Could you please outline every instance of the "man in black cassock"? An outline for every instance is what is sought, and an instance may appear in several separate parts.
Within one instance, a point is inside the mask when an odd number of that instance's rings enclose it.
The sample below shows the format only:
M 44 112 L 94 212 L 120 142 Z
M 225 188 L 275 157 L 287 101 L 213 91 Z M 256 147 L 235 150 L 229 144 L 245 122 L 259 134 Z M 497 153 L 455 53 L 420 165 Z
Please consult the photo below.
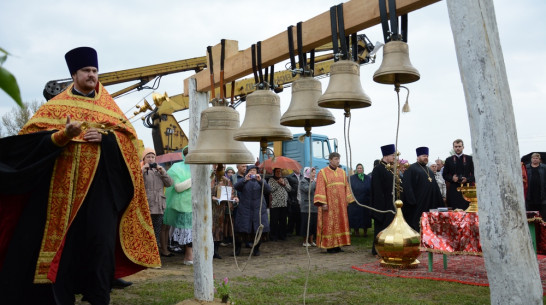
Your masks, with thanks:
M 417 158 L 417 162 L 412 164 L 404 173 L 403 188 L 405 197 L 404 204 L 402 209 L 405 220 L 415 231 L 420 232 L 420 227 L 419 223 L 422 213 L 443 205 L 443 201 L 440 190 L 436 181 L 435 176 L 431 169 L 427 167 L 429 149 L 426 147 L 420 147 L 416 149 Z
M 474 185 L 475 179 L 473 161 L 472 156 L 463 154 L 464 144 L 461 139 L 456 139 L 453 143 L 453 148 L 455 154 L 446 159 L 443 171 L 443 177 L 446 183 L 447 192 L 446 197 L 446 205 L 455 209 L 461 209 L 466 210 L 470 203 L 464 199 L 461 192 L 457 191 L 457 187 L 461 187 L 461 184 L 467 184 Z
M 394 210 L 393 199 L 393 175 L 395 155 L 395 144 L 390 144 L 381 147 L 383 157 L 379 164 L 375 166 L 372 172 L 372 180 L 371 178 L 372 188 L 371 197 L 372 207 L 381 211 Z M 377 237 L 378 233 L 387 228 L 394 218 L 394 214 L 390 213 L 380 213 L 372 210 L 372 217 L 374 220 L 374 242 Z M 374 244 L 372 247 L 372 255 L 378 255 Z

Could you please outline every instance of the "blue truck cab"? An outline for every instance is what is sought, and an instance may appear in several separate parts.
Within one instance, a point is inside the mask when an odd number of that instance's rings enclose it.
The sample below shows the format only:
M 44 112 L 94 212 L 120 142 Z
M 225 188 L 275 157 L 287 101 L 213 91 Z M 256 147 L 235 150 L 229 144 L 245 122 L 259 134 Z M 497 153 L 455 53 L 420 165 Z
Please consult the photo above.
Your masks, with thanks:
M 302 132 L 299 134 L 294 134 L 292 140 L 288 140 L 280 142 L 272 142 L 268 143 L 268 151 L 272 151 L 277 156 L 281 155 L 298 161 L 303 167 L 309 167 L 312 159 L 312 166 L 320 170 L 322 168 L 326 167 L 329 163 L 328 157 L 331 152 L 337 152 L 338 148 L 337 139 L 333 138 L 331 139 L 324 135 L 316 134 L 312 134 L 311 138 L 312 142 L 311 148 L 309 144 L 310 138 L 305 136 Z M 259 160 L 267 159 L 263 154 Z M 347 166 L 340 165 L 345 171 Z M 312 150 L 312 158 L 309 151 Z M 301 138 L 304 141 L 300 141 Z

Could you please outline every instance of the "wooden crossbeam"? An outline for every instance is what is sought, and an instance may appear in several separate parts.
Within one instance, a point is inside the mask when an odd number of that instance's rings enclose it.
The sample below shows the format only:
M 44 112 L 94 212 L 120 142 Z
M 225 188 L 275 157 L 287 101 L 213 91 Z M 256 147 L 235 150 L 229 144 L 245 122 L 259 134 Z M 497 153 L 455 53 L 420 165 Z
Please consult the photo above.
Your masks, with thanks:
M 380 17 L 378 0 L 352 0 L 343 4 L 344 8 L 344 15 L 345 31 L 346 35 L 352 34 L 380 23 Z M 330 11 L 329 10 L 302 23 L 303 47 L 303 51 L 308 52 L 331 41 Z M 283 32 L 262 41 L 262 67 L 267 67 L 273 65 L 289 58 L 287 32 Z M 224 77 L 226 82 L 230 82 L 237 79 L 244 77 L 252 73 L 252 66 L 251 47 L 225 59 L 225 64 Z M 434 3 L 441 0 L 397 0 L 396 5 L 397 15 L 403 15 Z M 196 89 L 200 92 L 205 92 L 210 90 L 210 71 L 204 70 L 191 77 L 196 79 L 197 84 Z M 215 86 L 218 86 L 220 71 L 215 69 Z M 296 28 L 294 25 L 294 46 L 297 46 L 296 36 Z M 187 95 L 187 86 L 185 84 L 184 89 Z

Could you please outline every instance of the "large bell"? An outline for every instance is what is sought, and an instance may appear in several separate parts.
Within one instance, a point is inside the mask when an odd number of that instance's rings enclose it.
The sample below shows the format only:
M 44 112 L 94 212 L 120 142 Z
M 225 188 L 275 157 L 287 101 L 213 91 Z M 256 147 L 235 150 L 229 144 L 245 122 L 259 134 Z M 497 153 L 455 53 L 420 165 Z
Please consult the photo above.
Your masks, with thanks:
M 190 164 L 213 164 L 217 163 L 230 164 L 250 164 L 256 162 L 253 156 L 248 150 L 242 142 L 233 140 L 233 134 L 239 126 L 239 113 L 231 107 L 216 105 L 201 112 L 200 131 L 195 148 L 191 148 L 185 159 L 185 163 Z
M 329 110 L 318 106 L 318 100 L 322 94 L 322 89 L 321 82 L 312 77 L 300 77 L 292 83 L 292 98 L 288 110 L 285 112 L 280 121 L 281 125 L 296 127 L 307 127 L 331 125 L 331 124 L 335 123 L 335 119 Z
M 268 90 L 257 90 L 247 96 L 246 105 L 246 112 L 244 121 L 239 129 L 234 133 L 234 139 L 238 141 L 262 142 L 269 141 L 277 141 L 292 140 L 292 135 L 289 129 L 279 124 L 280 118 L 280 99 L 278 95 Z
M 330 72 L 330 80 L 325 93 L 319 99 L 318 104 L 320 107 L 341 109 L 348 109 L 362 108 L 371 106 L 371 99 L 363 90 L 360 80 L 360 67 L 357 62 L 346 60 L 339 60 L 331 65 Z
M 378 70 L 374 73 L 373 80 L 378 83 L 387 84 L 404 84 L 414 82 L 420 79 L 420 75 L 417 69 L 412 66 L 409 57 L 409 48 L 406 42 L 400 41 L 390 41 L 383 46 L 383 58 L 382 63 Z

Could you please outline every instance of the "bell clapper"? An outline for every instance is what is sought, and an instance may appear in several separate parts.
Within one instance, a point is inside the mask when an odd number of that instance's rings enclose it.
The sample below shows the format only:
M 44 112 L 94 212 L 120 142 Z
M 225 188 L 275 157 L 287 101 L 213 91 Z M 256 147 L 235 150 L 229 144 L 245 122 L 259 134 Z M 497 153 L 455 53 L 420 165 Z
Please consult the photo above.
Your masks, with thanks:
M 267 154 L 268 143 L 266 138 L 262 138 L 260 141 L 260 145 L 261 153 L 265 155 L 266 154 Z
M 311 132 L 312 126 L 308 125 L 307 124 L 304 128 L 305 132 L 305 136 L 309 137 L 310 139 L 311 137 Z
M 344 107 L 344 116 L 347 118 L 351 117 L 350 109 L 351 111 L 351 109 L 349 104 L 347 102 Z

